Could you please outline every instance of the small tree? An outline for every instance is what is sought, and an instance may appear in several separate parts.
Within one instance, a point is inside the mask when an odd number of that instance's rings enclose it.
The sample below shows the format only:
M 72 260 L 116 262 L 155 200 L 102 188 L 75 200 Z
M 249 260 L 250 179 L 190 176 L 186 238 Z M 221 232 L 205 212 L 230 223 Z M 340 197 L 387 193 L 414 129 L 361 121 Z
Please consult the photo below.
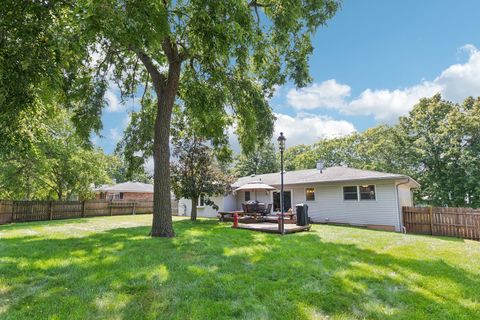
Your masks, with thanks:
M 218 209 L 217 205 L 208 197 L 224 194 L 228 192 L 233 181 L 229 175 L 224 174 L 217 164 L 211 159 L 215 159 L 214 150 L 207 145 L 207 141 L 199 135 L 194 133 L 192 126 L 188 125 L 186 121 L 178 121 L 178 125 L 173 132 L 172 145 L 173 143 L 173 156 L 177 159 L 171 165 L 172 190 L 177 198 L 184 198 L 192 200 L 191 215 L 191 220 L 196 220 L 197 214 L 197 204 L 201 196 L 204 197 L 204 203 Z
M 237 157 L 235 163 L 233 170 L 236 176 L 246 176 L 254 174 L 259 174 L 272 173 L 278 171 L 279 167 L 273 143 L 269 142 L 263 145 L 259 145 L 254 152 L 247 154 L 242 154 Z

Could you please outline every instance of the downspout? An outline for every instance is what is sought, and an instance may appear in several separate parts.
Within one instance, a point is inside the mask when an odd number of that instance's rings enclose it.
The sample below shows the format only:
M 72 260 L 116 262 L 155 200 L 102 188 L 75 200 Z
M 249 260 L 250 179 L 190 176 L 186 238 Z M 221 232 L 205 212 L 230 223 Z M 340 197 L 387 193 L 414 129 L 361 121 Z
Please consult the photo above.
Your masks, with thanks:
M 407 177 L 407 181 L 400 183 L 396 184 L 395 188 L 396 190 L 396 198 L 398 214 L 398 221 L 400 229 L 400 232 L 405 233 L 406 233 L 406 231 L 403 225 L 401 215 L 401 209 L 399 201 L 399 191 L 398 187 L 401 185 L 404 185 L 410 183 L 410 178 Z

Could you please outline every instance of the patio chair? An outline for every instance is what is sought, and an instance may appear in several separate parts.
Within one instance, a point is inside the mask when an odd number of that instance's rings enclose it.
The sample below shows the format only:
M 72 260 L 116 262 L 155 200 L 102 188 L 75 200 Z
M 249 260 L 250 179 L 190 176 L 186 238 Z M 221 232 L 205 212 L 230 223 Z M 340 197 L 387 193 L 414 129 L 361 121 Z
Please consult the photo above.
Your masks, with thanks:
M 246 213 L 248 212 L 245 204 L 243 203 L 241 204 L 243 212 Z
M 249 200 L 251 201 L 247 201 L 246 206 L 249 214 L 250 213 L 260 213 L 259 208 L 259 207 L 263 204 L 256 200 Z
M 265 209 L 266 208 L 265 203 L 258 203 L 257 205 L 256 212 L 258 213 L 262 213 L 260 214 L 264 215 Z
M 271 212 L 272 206 L 271 202 L 270 205 L 269 203 L 265 209 L 264 215 L 269 215 Z

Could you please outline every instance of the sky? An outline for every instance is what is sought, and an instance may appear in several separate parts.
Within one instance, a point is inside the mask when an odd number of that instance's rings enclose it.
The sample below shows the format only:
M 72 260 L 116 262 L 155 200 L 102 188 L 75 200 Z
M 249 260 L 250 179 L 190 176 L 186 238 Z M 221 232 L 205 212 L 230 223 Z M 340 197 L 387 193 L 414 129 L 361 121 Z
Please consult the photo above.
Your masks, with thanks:
M 459 102 L 469 96 L 480 96 L 480 0 L 345 0 L 340 11 L 329 21 L 327 26 L 320 28 L 313 39 L 314 52 L 310 59 L 310 71 L 314 82 L 305 88 L 297 89 L 290 83 L 278 88 L 270 103 L 276 116 L 274 138 L 283 130 L 287 140 L 287 146 L 312 143 L 320 139 L 341 136 L 357 131 L 362 131 L 382 123 L 395 124 L 399 116 L 406 115 L 420 98 L 440 93 L 448 100 Z M 107 104 L 103 114 L 104 127 L 101 137 L 94 137 L 94 143 L 109 153 L 113 151 L 129 121 L 129 113 L 137 102 L 131 100 L 121 105 L 117 88 L 111 87 L 106 96 Z M 235 152 L 240 149 L 233 134 L 230 142 Z

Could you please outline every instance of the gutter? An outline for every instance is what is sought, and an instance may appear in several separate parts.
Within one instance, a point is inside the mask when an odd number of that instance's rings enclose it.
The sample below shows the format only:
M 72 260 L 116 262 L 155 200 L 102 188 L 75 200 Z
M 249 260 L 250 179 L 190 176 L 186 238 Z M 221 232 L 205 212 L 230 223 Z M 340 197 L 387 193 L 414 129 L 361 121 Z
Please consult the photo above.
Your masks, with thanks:
M 400 229 L 400 232 L 405 233 L 407 233 L 406 232 L 403 225 L 401 215 L 401 209 L 399 201 L 399 191 L 398 187 L 401 185 L 403 185 L 407 184 L 411 182 L 411 179 L 408 177 L 405 178 L 407 179 L 405 182 L 399 183 L 395 185 L 396 197 L 397 207 L 398 217 L 398 221 Z

